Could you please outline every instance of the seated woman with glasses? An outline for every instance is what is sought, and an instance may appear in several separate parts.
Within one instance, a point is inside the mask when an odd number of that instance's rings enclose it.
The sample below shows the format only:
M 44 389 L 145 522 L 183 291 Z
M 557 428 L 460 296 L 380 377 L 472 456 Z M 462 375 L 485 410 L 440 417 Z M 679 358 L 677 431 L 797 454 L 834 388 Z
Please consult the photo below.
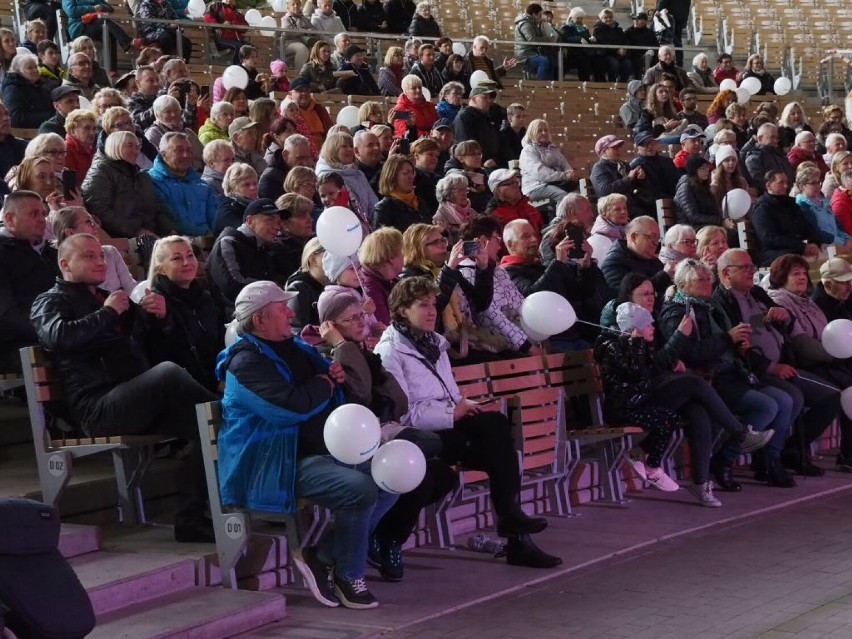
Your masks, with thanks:
M 136 134 L 140 147 L 140 151 L 137 155 L 136 164 L 140 169 L 145 170 L 152 168 L 159 151 L 145 136 L 133 121 L 130 111 L 124 107 L 117 106 L 106 109 L 101 119 L 102 129 L 97 138 L 97 154 L 103 154 L 107 137 L 117 131 L 128 131 Z
M 425 201 L 418 198 L 415 192 L 415 184 L 416 170 L 411 160 L 405 155 L 394 154 L 389 157 L 382 169 L 379 180 L 379 190 L 384 197 L 375 205 L 372 223 L 374 228 L 389 226 L 393 227 L 404 233 L 412 224 L 431 222 L 432 216 Z
M 696 232 L 691 226 L 684 224 L 677 224 L 669 228 L 663 239 L 663 244 L 659 254 L 659 259 L 665 265 L 671 262 L 677 264 L 684 259 L 696 257 L 697 245 Z
M 488 186 L 488 172 L 482 168 L 482 162 L 483 154 L 481 145 L 476 140 L 468 140 L 457 143 L 451 150 L 452 156 L 445 164 L 445 176 L 459 173 L 468 178 L 470 206 L 479 213 L 484 213 L 493 195 Z
M 799 167 L 796 176 L 796 184 L 800 191 L 795 200 L 801 210 L 802 214 L 812 226 L 827 234 L 831 235 L 832 239 L 830 243 L 836 245 L 841 253 L 848 253 L 852 248 L 852 229 L 845 229 L 834 213 L 828 199 L 824 197 L 821 191 L 820 169 L 815 166 L 809 166 L 804 164 Z

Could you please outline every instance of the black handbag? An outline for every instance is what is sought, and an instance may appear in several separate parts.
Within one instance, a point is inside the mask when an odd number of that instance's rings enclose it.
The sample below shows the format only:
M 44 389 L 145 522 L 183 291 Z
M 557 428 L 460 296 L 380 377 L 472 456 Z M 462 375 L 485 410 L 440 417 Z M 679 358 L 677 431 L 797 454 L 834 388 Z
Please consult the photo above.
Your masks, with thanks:
M 95 616 L 88 595 L 68 562 L 59 552 L 60 518 L 56 508 L 28 499 L 10 498 L 0 500 L 0 619 L 5 619 L 6 627 L 20 639 L 81 639 L 91 632 L 95 625 Z

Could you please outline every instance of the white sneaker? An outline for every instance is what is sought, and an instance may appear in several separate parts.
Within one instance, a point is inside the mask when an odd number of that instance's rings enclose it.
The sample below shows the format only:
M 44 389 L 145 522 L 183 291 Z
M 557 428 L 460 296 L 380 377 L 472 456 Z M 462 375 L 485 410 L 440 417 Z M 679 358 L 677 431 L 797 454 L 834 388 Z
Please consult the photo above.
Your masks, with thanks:
M 647 470 L 644 463 L 638 454 L 631 450 L 628 454 L 626 458 L 636 474 L 643 482 L 648 480 Z
M 651 468 L 647 470 L 647 480 L 651 486 L 665 492 L 674 492 L 680 489 L 679 484 L 671 478 L 660 468 Z
M 690 484 L 688 487 L 688 491 L 696 497 L 702 506 L 706 507 L 715 508 L 721 507 L 722 503 L 713 495 L 713 484 L 711 480 L 703 484 Z

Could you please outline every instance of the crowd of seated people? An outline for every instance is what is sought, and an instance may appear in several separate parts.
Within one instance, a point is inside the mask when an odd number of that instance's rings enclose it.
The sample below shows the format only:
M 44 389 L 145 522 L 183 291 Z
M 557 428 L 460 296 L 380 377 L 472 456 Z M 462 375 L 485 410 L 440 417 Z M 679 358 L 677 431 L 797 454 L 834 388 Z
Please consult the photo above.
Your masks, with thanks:
M 281 26 L 307 31 L 284 41 L 296 71 L 280 104 L 265 96 L 272 78 L 260 73 L 258 54 L 241 29 L 219 29 L 216 44 L 231 49 L 251 80 L 244 89 L 213 85 L 210 96 L 189 79 L 185 61 L 174 57 L 178 33 L 144 27 L 138 44 L 152 44 L 132 76 L 113 87 L 95 52 L 80 0 L 68 0 L 77 39 L 66 71 L 36 23 L 28 30 L 37 55 L 16 54 L 5 69 L 0 110 L 0 161 L 7 191 L 0 234 L 0 373 L 20 370 L 19 347 L 41 343 L 52 356 L 77 427 L 93 436 L 163 432 L 196 442 L 194 403 L 223 399 L 224 421 L 219 440 L 220 483 L 225 504 L 292 513 L 301 497 L 333 510 L 336 529 L 293 557 L 315 597 L 324 605 L 371 609 L 378 604 L 364 580 L 368 560 L 390 582 L 404 579 L 403 547 L 422 509 L 455 489 L 458 465 L 488 473 L 497 532 L 506 539 L 507 564 L 548 569 L 562 563 L 531 541 L 548 523 L 521 511 L 518 461 L 507 416 L 463 399 L 452 377 L 452 366 L 592 348 L 604 378 L 604 413 L 610 424 L 639 424 L 648 434 L 629 461 L 639 476 L 661 491 L 679 490 L 661 463 L 675 430 L 685 424 L 691 458 L 690 492 L 703 507 L 722 506 L 715 492 L 741 492 L 733 467 L 742 452 L 751 452 L 756 478 L 772 487 L 793 488 L 793 472 L 815 477 L 825 472 L 809 458 L 810 446 L 839 416 L 842 442 L 836 468 L 852 473 L 852 421 L 840 412 L 840 391 L 852 382 L 849 366 L 819 349 L 827 321 L 852 316 L 849 295 L 852 267 L 840 257 L 825 261 L 811 298 L 807 269 L 832 246 L 842 253 L 852 247 L 852 156 L 842 110 L 826 108 L 822 123 L 808 121 L 801 104 L 751 113 L 722 91 L 705 116 L 697 107 L 698 94 L 716 92 L 721 79 L 757 77 L 768 93 L 773 79 L 753 55 L 741 76 L 722 55 L 715 72 L 702 54 L 685 70 L 670 46 L 656 47 L 644 12 L 623 32 L 605 8 L 590 33 L 576 7 L 560 30 L 535 2 L 517 18 L 514 57 L 494 62 L 481 35 L 464 56 L 456 54 L 425 2 L 367 0 L 358 7 L 321 0 L 311 16 L 302 15 L 301 0 L 289 1 Z M 517 64 L 539 79 L 554 79 L 558 61 L 544 44 L 556 40 L 582 45 L 567 54 L 579 72 L 621 81 L 636 77 L 622 118 L 634 132 L 635 157 L 627 158 L 627 140 L 601 130 L 589 179 L 595 200 L 579 195 L 579 176 L 543 119 L 526 120 L 531 105 L 500 103 L 506 72 Z M 379 489 L 365 470 L 333 464 L 321 435 L 325 418 L 346 401 L 362 404 L 378 414 L 386 436 L 415 442 L 428 461 L 420 487 L 401 498 Z M 212 525 L 204 518 L 205 480 L 197 445 L 184 463 L 175 536 L 178 541 L 213 541 Z M 581 322 L 543 342 L 522 321 L 523 300 L 541 291 L 568 299 Z M 364 238 L 355 256 L 335 256 L 316 237 L 317 218 L 338 205 L 354 212 Z M 375 78 L 351 32 L 374 29 L 427 39 L 389 50 Z M 393 97 L 388 113 L 379 101 L 363 104 L 354 128 L 335 124 L 323 99 L 343 100 L 348 93 Z M 756 243 L 742 250 L 724 196 L 742 187 L 755 201 L 747 221 Z M 155 241 L 142 273 L 131 273 L 112 241 L 127 238 Z M 210 5 L 204 20 L 226 26 L 243 24 L 233 1 Z M 172 5 L 145 0 L 135 9 L 141 17 L 181 16 Z M 673 199 L 675 225 L 662 229 L 655 214 L 658 199 Z M 256 461 L 267 438 L 276 444 L 276 477 Z M 653 48 L 656 60 L 647 70 L 633 49 L 596 49 L 594 44 Z M 12 125 L 41 130 L 28 144 L 10 135 Z M 754 284 L 755 264 L 771 268 L 767 280 Z M 233 319 L 238 338 L 225 346 L 225 325 Z M 109 25 L 111 37 L 130 47 L 134 42 Z M 192 237 L 210 247 L 203 265 Z M 128 296 L 142 279 L 146 282 L 138 302 Z M 63 193 L 68 169 L 75 171 L 73 188 Z M 488 77 L 473 87 L 469 77 L 480 70 Z M 596 258 L 600 239 L 612 244 Z

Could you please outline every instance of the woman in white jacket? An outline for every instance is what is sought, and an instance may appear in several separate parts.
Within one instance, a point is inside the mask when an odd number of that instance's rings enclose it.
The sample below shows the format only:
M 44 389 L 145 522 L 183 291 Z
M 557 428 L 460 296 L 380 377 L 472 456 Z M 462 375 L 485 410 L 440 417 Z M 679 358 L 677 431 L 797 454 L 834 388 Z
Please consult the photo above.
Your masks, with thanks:
M 559 147 L 552 143 L 548 123 L 541 119 L 536 119 L 530 123 L 522 142 L 523 146 L 520 158 L 520 164 L 523 194 L 528 196 L 531 201 L 548 200 L 555 206 L 570 192 L 577 189 L 578 183 L 575 179 L 576 174 Z
M 496 517 L 498 534 L 508 538 L 507 562 L 511 565 L 545 568 L 554 568 L 562 563 L 560 558 L 546 554 L 530 540 L 529 535 L 543 530 L 547 525 L 546 519 L 526 516 L 519 504 L 520 474 L 509 422 L 501 413 L 484 411 L 479 404 L 463 398 L 453 378 L 448 354 L 448 342 L 434 330 L 437 318 L 437 286 L 427 277 L 412 277 L 401 280 L 392 290 L 389 301 L 392 320 L 375 349 L 388 373 L 396 380 L 408 398 L 408 410 L 399 420 L 402 425 L 435 432 L 441 439 L 440 458 L 450 464 L 461 463 L 464 467 L 484 471 L 489 475 L 491 500 Z

